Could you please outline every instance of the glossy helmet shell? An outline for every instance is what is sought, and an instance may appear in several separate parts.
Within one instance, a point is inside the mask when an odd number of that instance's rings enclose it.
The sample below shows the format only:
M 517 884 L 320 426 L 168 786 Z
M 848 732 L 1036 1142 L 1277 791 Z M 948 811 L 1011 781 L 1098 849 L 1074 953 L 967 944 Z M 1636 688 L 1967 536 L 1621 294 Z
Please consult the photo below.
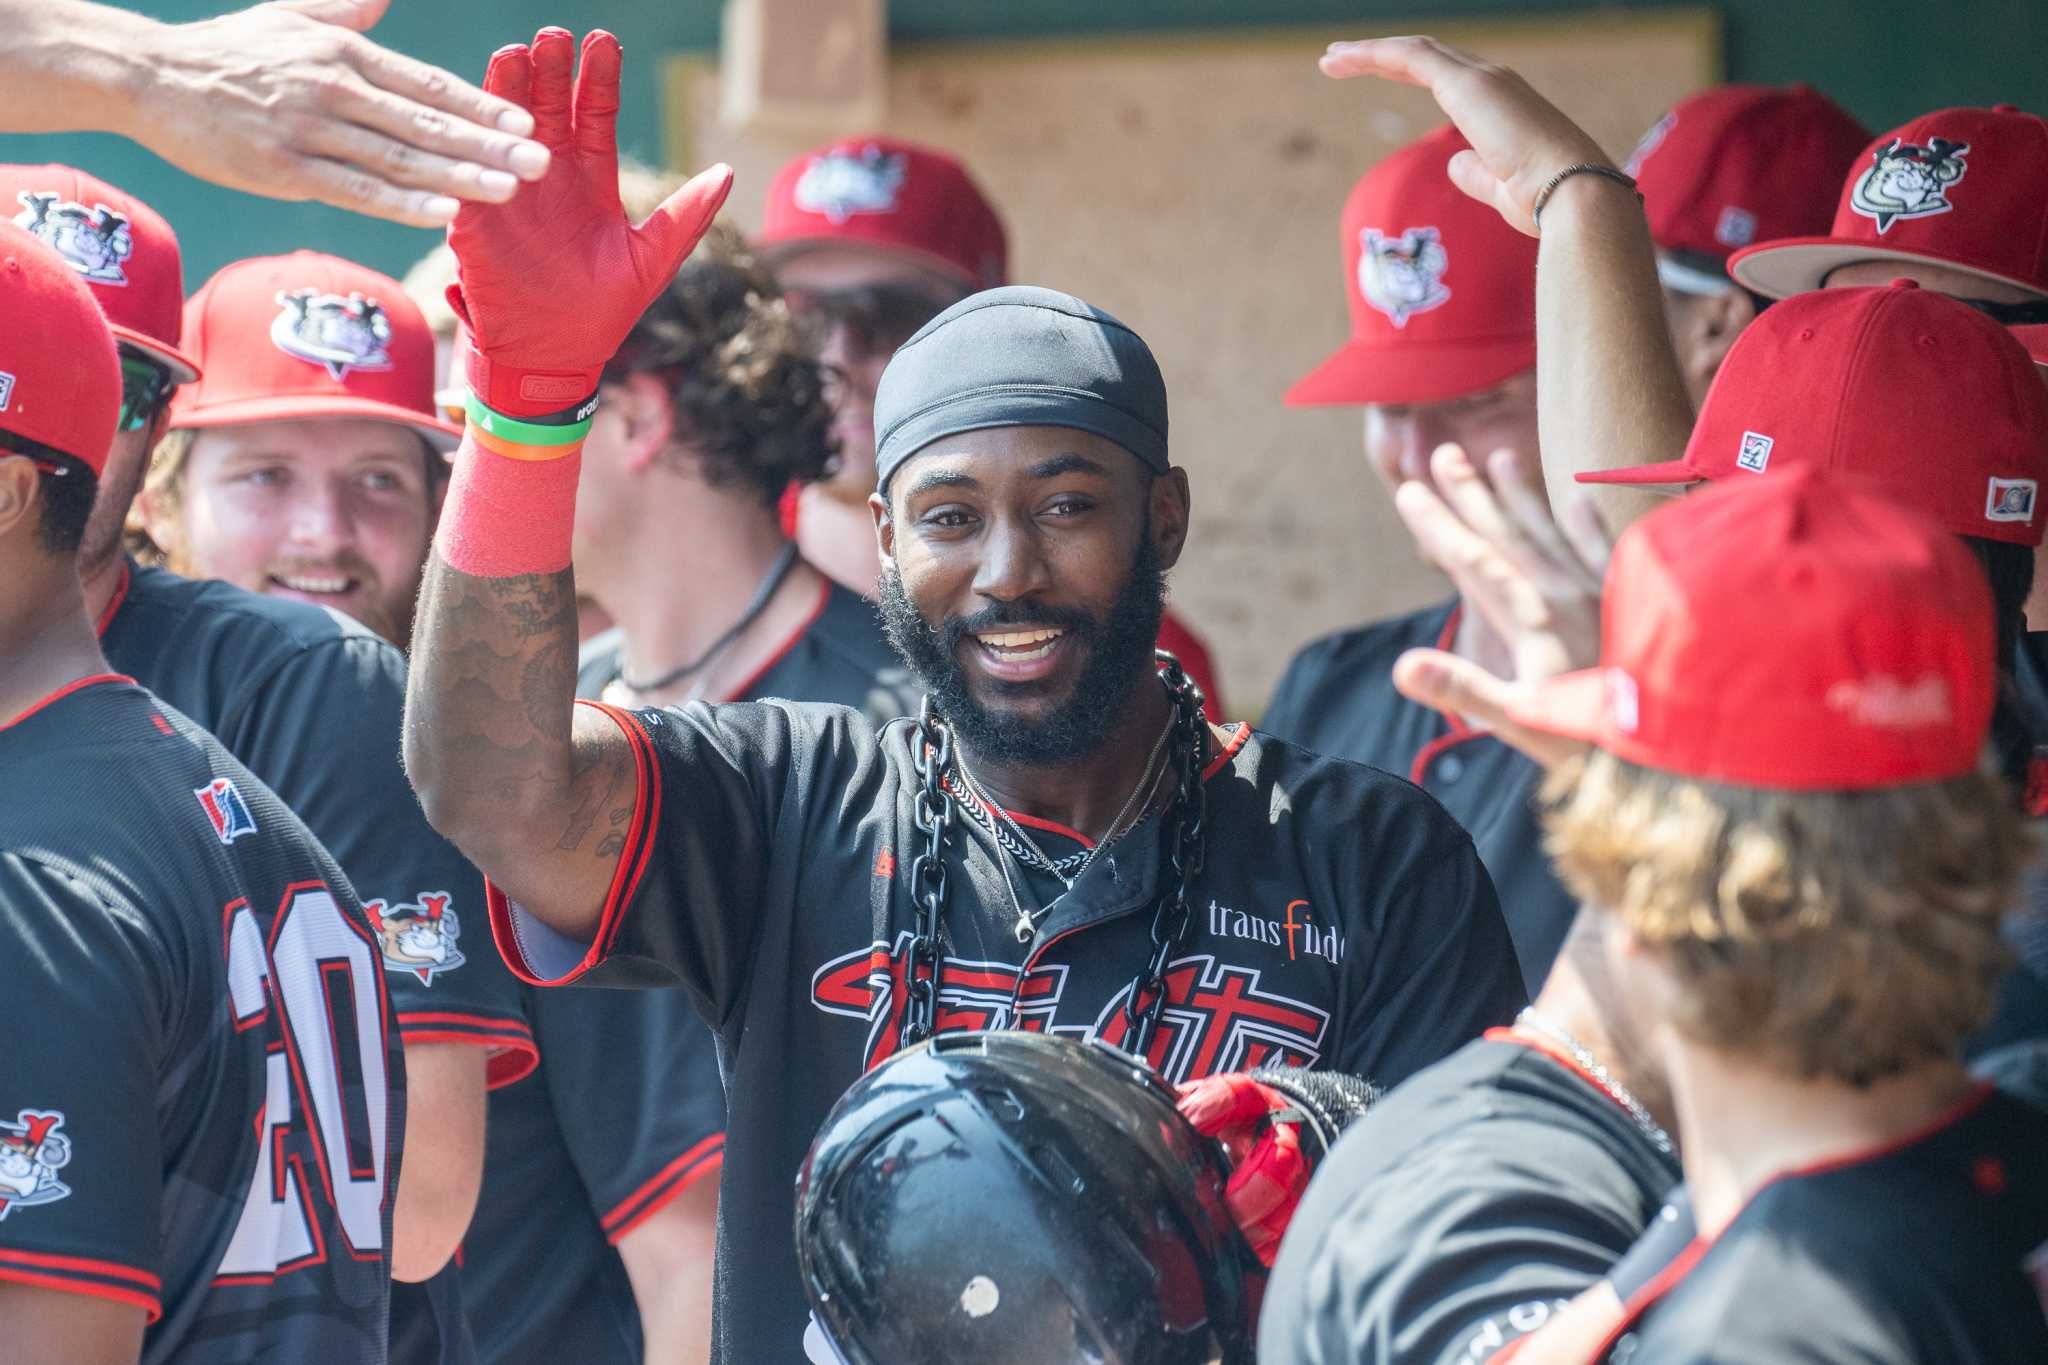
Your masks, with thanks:
M 797 1181 L 797 1256 L 815 1317 L 849 1365 L 1211 1365 L 1251 1360 L 1242 1242 L 1224 1207 L 1226 1168 L 1221 1150 L 1180 1117 L 1173 1090 L 1133 1057 L 1104 1045 L 1008 1031 L 951 1033 L 905 1051 L 858 1080 L 826 1118 Z

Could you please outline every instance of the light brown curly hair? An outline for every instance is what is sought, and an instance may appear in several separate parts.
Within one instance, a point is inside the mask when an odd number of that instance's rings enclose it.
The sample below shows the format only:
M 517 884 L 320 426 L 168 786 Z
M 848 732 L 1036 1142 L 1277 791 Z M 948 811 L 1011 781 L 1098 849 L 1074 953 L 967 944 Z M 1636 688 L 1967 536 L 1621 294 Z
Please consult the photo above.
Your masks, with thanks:
M 790 483 L 810 483 L 825 475 L 837 450 L 817 335 L 791 312 L 774 277 L 759 263 L 738 232 L 721 222 L 713 227 L 667 289 L 646 309 L 606 370 L 607 380 L 642 372 L 660 377 L 670 395 L 678 439 L 700 460 L 704 478 L 714 486 L 736 486 L 772 506 Z
M 1956 1054 L 1962 1039 L 1988 1019 L 2009 954 L 2002 932 L 2034 844 L 1999 777 L 1984 772 L 1942 782 L 1854 792 L 1787 792 L 1728 786 L 1657 772 L 1597 751 L 1554 772 L 1542 795 L 1549 846 L 1565 884 L 1602 911 L 1617 913 L 1635 939 L 1660 951 L 1681 991 L 1673 1026 L 1690 1041 L 1760 1057 L 1780 1072 L 1865 1085 L 1916 1064 Z

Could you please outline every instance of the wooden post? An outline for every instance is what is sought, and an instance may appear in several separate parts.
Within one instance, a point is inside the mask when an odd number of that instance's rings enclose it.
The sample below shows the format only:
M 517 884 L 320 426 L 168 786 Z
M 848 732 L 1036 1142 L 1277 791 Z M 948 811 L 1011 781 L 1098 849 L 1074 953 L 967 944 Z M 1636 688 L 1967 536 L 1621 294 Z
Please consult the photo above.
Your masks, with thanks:
M 770 129 L 821 137 L 878 126 L 886 110 L 887 0 L 725 0 L 720 63 L 720 121 L 735 129 Z

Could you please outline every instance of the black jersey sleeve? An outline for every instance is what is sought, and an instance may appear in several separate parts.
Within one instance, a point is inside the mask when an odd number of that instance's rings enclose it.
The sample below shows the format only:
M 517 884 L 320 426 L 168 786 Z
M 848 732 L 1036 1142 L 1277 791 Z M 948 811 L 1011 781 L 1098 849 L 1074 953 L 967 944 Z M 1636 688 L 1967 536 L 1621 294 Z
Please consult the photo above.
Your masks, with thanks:
M 516 974 L 546 986 L 579 979 L 603 962 L 597 982 L 608 985 L 688 987 L 705 1019 L 721 1029 L 740 1003 L 762 918 L 789 910 L 770 894 L 776 857 L 796 861 L 808 840 L 846 837 L 843 831 L 808 827 L 807 820 L 830 825 L 840 807 L 856 803 L 849 790 L 879 765 L 872 729 L 845 707 L 768 702 L 631 711 L 584 701 L 616 723 L 632 749 L 639 785 L 635 808 L 620 832 L 616 872 L 590 942 L 570 940 L 490 891 L 493 934 Z M 805 799 L 824 790 L 842 793 L 837 802 Z
M 404 657 L 386 641 L 362 634 L 348 634 L 298 650 L 224 719 L 230 731 L 221 740 L 301 818 L 343 867 L 376 926 L 402 1040 L 407 1044 L 459 1043 L 490 1049 L 489 1085 L 505 1085 L 532 1071 L 537 1056 L 522 990 L 489 944 L 482 879 L 458 851 L 429 825 L 401 765 L 400 736 L 405 684 Z
M 1389 1088 L 1492 1028 L 1509 1023 L 1528 998 L 1494 886 L 1469 837 L 1431 801 L 1437 837 L 1398 857 L 1383 843 L 1376 862 L 1359 861 L 1353 885 L 1383 886 L 1375 928 L 1376 954 L 1359 968 L 1364 978 L 1348 998 L 1358 1026 L 1344 1030 L 1352 1045 L 1332 1062 L 1335 1068 Z
M 166 1021 L 181 1008 L 171 953 L 133 906 L 105 903 L 100 892 L 64 871 L 15 852 L 0 854 L 0 955 L 8 964 L 0 996 L 0 1036 L 10 1040 L 0 1064 L 0 1279 L 98 1296 L 143 1307 L 154 1322 L 160 1313 L 158 1242 L 163 1199 L 155 1059 L 162 1049 Z
M 717 1175 L 723 1162 L 726 1114 L 713 1038 L 683 990 L 638 991 L 577 990 L 541 992 L 534 1003 L 537 1031 L 550 1063 L 542 1070 L 569 1154 L 608 1239 L 615 1244 L 692 1184 Z
M 1317 641 L 1303 648 L 1290 662 L 1275 688 L 1256 728 L 1284 740 L 1298 741 L 1303 733 L 1309 700 L 1326 667 L 1326 659 L 1331 647 L 1329 641 Z

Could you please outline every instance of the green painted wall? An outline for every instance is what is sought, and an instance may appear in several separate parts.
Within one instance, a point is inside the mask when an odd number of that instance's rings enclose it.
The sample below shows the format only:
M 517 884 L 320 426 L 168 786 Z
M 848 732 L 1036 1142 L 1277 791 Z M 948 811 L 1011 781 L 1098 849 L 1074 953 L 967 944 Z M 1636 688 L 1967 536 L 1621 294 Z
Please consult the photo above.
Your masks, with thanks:
M 1721 0 L 1730 79 L 1778 82 L 1805 79 L 1834 95 L 1873 126 L 1882 127 L 1942 105 L 2007 101 L 2048 112 L 2048 0 L 1954 0 L 1942 7 L 1891 0 Z M 1578 0 L 1268 0 L 1263 5 L 1234 0 L 891 0 L 891 34 L 900 41 L 1295 24 L 1350 26 L 1360 33 L 1424 26 L 1427 20 L 1514 14 L 1605 13 L 1659 7 L 1657 0 L 1601 5 Z M 107 136 L 0 136 L 0 160 L 63 160 L 86 167 L 150 201 L 170 218 L 185 245 L 189 289 L 228 259 L 307 246 L 343 254 L 395 272 L 431 244 L 432 235 L 318 208 L 231 194 L 193 182 L 130 143 Z M 385 43 L 475 78 L 489 49 L 551 20 L 609 24 L 626 45 L 628 61 L 621 133 L 625 148 L 647 160 L 661 159 L 656 57 L 674 50 L 714 47 L 718 31 L 718 0 L 584 0 L 392 0 L 392 12 L 375 33 Z M 204 17 L 227 7 L 219 0 L 158 0 L 133 7 L 172 21 Z

